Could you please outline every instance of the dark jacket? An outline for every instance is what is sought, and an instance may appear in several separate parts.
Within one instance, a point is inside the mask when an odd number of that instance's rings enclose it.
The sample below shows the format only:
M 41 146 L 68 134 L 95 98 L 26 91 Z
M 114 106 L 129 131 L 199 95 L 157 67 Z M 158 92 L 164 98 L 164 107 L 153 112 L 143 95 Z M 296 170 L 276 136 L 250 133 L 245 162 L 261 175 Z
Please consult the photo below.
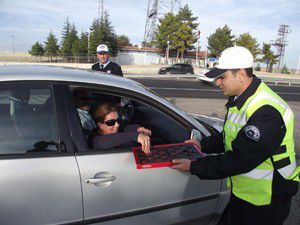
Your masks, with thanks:
M 94 64 L 93 66 L 92 64 L 92 70 L 101 71 L 111 74 L 114 74 L 119 76 L 123 76 L 123 73 L 121 67 L 116 63 L 110 61 L 108 65 L 107 65 L 102 69 L 101 70 L 99 62 Z
M 127 125 L 124 130 L 124 132 L 119 132 L 112 134 L 104 135 L 100 135 L 98 132 L 92 139 L 92 148 L 95 149 L 107 149 L 115 147 L 118 147 L 123 146 L 121 147 L 129 146 L 133 143 L 131 142 L 137 141 L 138 136 L 139 134 L 136 130 L 141 126 L 134 124 L 132 125 Z

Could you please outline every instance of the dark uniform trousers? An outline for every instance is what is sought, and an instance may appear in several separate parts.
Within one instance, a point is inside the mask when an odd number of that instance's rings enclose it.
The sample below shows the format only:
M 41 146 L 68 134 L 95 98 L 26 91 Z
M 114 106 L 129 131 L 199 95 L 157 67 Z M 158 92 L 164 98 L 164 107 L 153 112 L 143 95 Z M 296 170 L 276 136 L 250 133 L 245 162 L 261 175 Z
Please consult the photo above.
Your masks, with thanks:
M 218 225 L 283 225 L 284 222 L 289 215 L 290 208 L 291 202 L 291 198 L 285 198 L 287 199 L 279 198 L 273 198 L 270 205 L 262 206 L 256 206 L 241 199 L 236 197 L 234 194 L 231 194 L 230 201 L 226 208 Z
M 100 67 L 99 63 L 94 63 L 96 64 L 92 65 L 92 70 L 101 71 L 112 74 L 116 75 L 123 76 L 123 73 L 121 68 L 118 64 L 113 62 L 109 62 L 104 68 Z

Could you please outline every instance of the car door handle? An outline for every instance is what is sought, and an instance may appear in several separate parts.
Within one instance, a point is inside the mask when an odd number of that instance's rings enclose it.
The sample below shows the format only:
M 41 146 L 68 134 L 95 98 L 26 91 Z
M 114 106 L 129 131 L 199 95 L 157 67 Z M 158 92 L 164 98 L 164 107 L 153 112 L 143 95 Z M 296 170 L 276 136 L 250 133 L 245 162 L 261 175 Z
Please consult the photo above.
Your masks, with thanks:
M 89 178 L 84 181 L 88 184 L 95 184 L 102 183 L 111 182 L 115 180 L 116 179 L 115 176 L 110 176 L 112 177 L 98 178 Z
M 83 181 L 87 184 L 93 184 L 99 186 L 107 186 L 111 184 L 111 182 L 115 180 L 116 178 L 116 177 L 111 175 L 110 173 L 106 172 L 99 172 L 101 173 L 97 173 L 94 177 L 95 178 L 88 178 Z M 105 185 L 100 185 L 103 184 Z

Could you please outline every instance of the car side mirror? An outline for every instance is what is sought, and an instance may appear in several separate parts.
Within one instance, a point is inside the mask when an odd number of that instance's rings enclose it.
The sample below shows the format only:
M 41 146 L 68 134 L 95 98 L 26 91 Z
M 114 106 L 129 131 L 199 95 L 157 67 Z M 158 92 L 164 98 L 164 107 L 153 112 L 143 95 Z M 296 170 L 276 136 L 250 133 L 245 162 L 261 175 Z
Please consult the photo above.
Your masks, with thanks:
M 202 135 L 200 131 L 196 129 L 192 129 L 190 139 L 195 139 L 199 141 L 203 140 L 202 139 Z

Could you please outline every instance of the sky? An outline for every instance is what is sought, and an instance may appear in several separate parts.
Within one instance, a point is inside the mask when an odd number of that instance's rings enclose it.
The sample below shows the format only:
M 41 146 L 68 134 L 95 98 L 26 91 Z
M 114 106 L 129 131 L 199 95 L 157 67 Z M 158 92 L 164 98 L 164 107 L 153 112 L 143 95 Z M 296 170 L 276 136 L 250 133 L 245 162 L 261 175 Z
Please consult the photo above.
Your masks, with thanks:
M 187 4 L 194 15 L 198 17 L 199 29 L 201 31 L 200 42 L 200 47 L 202 51 L 207 49 L 207 38 L 219 28 L 228 25 L 234 35 L 238 36 L 243 33 L 248 32 L 256 38 L 261 48 L 263 42 L 267 43 L 278 38 L 278 31 L 279 25 L 284 24 L 289 25 L 291 30 L 287 37 L 288 42 L 285 53 L 284 62 L 290 68 L 296 68 L 300 59 L 300 0 L 217 0 L 213 1 L 209 0 L 181 0 L 181 6 Z M 61 36 L 61 32 L 67 17 L 69 17 L 70 22 L 74 23 L 79 33 L 88 31 L 94 19 L 98 17 L 98 0 L 0 0 L 0 52 L 12 52 L 14 47 L 15 52 L 27 52 L 36 41 L 44 42 L 51 30 L 58 39 L 60 44 Z M 140 44 L 143 40 L 146 18 L 148 0 L 104 0 L 104 8 L 108 13 L 116 34 L 128 36 L 132 44 Z M 159 0 L 159 4 L 164 8 L 172 0 Z M 165 12 L 161 9 L 161 13 Z

